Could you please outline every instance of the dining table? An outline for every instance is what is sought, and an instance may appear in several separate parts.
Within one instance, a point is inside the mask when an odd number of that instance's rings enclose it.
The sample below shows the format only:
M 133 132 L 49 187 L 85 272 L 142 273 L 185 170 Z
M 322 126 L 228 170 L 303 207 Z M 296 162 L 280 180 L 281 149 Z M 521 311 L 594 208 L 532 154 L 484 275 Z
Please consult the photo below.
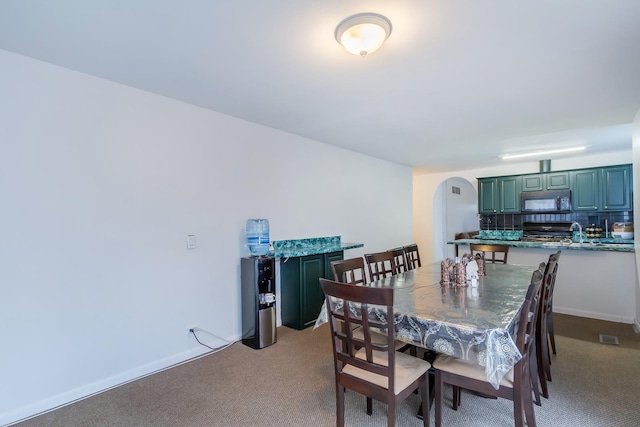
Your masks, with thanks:
M 502 378 L 522 357 L 514 341 L 517 320 L 534 272 L 540 267 L 509 264 L 485 264 L 485 275 L 480 277 L 476 286 L 460 286 L 453 284 L 441 284 L 441 263 L 433 263 L 371 282 L 364 286 L 389 287 L 394 288 L 394 320 L 397 340 L 412 344 L 442 354 L 454 356 L 483 366 L 489 382 L 497 389 Z M 327 323 L 327 312 L 324 304 L 314 327 Z M 370 316 L 380 316 L 383 310 L 370 307 Z

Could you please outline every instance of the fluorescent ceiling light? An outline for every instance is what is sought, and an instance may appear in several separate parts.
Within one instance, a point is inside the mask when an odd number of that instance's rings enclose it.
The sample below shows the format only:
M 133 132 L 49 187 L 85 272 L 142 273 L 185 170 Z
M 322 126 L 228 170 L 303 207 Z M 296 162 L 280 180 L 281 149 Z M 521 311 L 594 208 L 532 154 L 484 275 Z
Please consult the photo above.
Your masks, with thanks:
M 553 154 L 582 151 L 587 147 L 584 146 L 577 147 L 567 148 L 562 149 L 546 150 L 542 150 L 531 152 L 516 154 L 507 154 L 499 156 L 503 160 L 526 157 L 538 156 L 542 156 L 552 154 Z

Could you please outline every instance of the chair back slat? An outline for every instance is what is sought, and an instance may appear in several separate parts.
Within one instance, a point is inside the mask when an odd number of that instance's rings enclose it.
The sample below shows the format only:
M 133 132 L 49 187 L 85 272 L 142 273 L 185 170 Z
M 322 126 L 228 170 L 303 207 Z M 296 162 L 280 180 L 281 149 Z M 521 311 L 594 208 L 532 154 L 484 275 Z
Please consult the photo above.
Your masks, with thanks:
M 409 268 L 409 269 L 413 269 L 421 267 L 421 261 L 417 244 L 414 243 L 403 247 Z
M 344 260 L 334 261 L 330 263 L 334 278 L 335 281 L 343 283 L 358 284 L 363 284 L 368 282 L 366 274 L 364 259 L 363 257 L 358 257 Z
M 381 252 L 368 254 L 364 256 L 368 266 L 369 276 L 372 281 L 378 280 L 384 278 L 394 275 L 398 273 L 397 265 L 392 251 Z
M 396 265 L 396 269 L 397 273 L 408 271 L 411 267 L 408 262 L 404 248 L 405 247 L 399 247 L 397 248 L 389 249 L 389 251 L 393 253 L 393 255 Z

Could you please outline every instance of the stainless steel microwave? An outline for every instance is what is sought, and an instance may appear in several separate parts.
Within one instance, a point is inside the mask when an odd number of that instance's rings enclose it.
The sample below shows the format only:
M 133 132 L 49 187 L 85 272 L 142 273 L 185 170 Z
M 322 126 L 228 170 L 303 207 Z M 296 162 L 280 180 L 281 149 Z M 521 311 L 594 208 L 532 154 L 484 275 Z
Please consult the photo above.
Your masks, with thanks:
M 521 213 L 554 213 L 571 212 L 571 194 L 570 190 L 549 190 L 547 191 L 523 192 L 521 194 Z

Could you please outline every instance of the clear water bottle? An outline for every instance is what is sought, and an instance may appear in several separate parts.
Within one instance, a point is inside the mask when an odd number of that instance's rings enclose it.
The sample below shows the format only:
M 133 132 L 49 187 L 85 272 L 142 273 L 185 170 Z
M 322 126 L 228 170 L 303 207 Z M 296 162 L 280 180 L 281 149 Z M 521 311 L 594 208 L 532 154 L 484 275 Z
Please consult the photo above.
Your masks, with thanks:
M 246 225 L 246 230 L 247 244 L 249 251 L 252 255 L 265 255 L 268 253 L 270 245 L 269 228 L 269 221 L 266 219 L 248 219 Z

